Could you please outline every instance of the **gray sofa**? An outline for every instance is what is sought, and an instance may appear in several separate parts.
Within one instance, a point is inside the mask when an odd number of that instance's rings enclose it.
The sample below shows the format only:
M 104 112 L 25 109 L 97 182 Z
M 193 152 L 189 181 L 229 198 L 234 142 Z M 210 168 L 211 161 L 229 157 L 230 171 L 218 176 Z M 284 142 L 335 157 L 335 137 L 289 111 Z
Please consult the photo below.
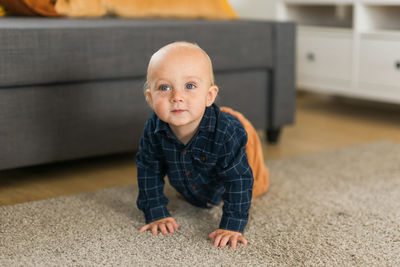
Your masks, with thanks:
M 144 123 L 150 113 L 142 92 L 147 64 L 151 54 L 167 43 L 178 40 L 196 42 L 207 51 L 213 61 L 216 79 L 216 83 L 220 86 L 219 104 L 229 106 L 242 112 L 258 128 L 267 131 L 269 141 L 276 142 L 282 127 L 293 122 L 294 114 L 294 53 L 295 25 L 291 23 L 259 21 L 152 20 L 119 19 L 115 18 L 83 19 L 16 18 L 0 18 L 0 169 L 7 169 L 66 160 L 116 153 L 132 152 L 136 150 Z

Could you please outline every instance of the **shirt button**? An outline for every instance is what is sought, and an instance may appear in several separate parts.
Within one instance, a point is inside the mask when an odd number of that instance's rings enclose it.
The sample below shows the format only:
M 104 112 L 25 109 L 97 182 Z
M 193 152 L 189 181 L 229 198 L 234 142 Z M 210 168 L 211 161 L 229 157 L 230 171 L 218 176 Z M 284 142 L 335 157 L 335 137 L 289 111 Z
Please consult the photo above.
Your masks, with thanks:
M 183 150 L 182 154 L 185 155 L 187 154 L 187 151 L 185 150 Z
M 185 172 L 187 174 L 185 175 L 190 175 L 191 172 L 189 170 Z
M 192 190 L 196 190 L 196 186 L 193 185 L 192 188 Z

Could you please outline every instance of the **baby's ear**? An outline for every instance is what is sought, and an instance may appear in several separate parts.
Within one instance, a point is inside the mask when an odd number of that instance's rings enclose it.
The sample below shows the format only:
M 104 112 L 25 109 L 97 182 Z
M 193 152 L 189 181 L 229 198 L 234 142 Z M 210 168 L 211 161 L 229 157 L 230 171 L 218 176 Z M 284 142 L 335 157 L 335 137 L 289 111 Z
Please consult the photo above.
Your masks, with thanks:
M 146 89 L 145 92 L 145 96 L 146 100 L 150 106 L 151 108 L 152 106 L 152 98 L 151 94 L 150 89 Z
M 206 102 L 207 107 L 211 106 L 214 102 L 218 93 L 219 89 L 216 85 L 214 85 L 210 87 L 208 91 L 207 100 L 207 104 Z

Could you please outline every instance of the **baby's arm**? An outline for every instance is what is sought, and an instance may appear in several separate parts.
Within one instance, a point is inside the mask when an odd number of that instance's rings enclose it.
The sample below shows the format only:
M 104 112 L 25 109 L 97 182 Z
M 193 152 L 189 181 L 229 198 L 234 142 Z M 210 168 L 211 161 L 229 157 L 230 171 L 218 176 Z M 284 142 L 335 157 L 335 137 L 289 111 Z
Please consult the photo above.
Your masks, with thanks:
M 167 209 L 168 200 L 163 192 L 165 181 L 164 183 L 164 178 L 166 171 L 165 164 L 165 160 L 162 155 L 163 155 L 160 142 L 154 135 L 154 118 L 147 121 L 139 145 L 139 150 L 136 156 L 137 173 L 139 194 L 138 193 L 137 204 L 138 208 L 144 212 L 146 223 L 146 225 L 139 230 L 142 232 L 148 230 L 152 230 L 153 234 L 157 234 L 159 228 L 164 234 L 170 224 L 162 219 L 171 218 L 168 221 L 172 222 L 172 229 L 177 229 L 177 223 L 172 219 Z
M 225 190 L 222 196 L 224 202 L 222 218 L 218 229 L 211 233 L 209 237 L 214 243 L 214 247 L 223 247 L 229 242 L 232 249 L 236 249 L 238 241 L 247 246 L 247 241 L 242 234 L 248 221 L 249 211 L 251 204 L 253 181 L 253 175 L 247 159 L 246 152 L 247 135 L 245 131 L 242 127 L 236 127 L 231 131 L 227 131 L 225 138 L 220 160 L 218 175 L 224 183 Z
M 214 241 L 214 247 L 224 247 L 229 242 L 232 249 L 236 249 L 237 247 L 237 242 L 241 242 L 242 244 L 246 246 L 247 245 L 247 241 L 240 232 L 238 232 L 222 229 L 218 229 L 210 233 L 208 237 L 212 241 Z
M 140 232 L 145 232 L 143 231 L 151 230 L 154 236 L 158 235 L 158 230 L 160 230 L 163 235 L 166 235 L 175 231 L 179 229 L 179 227 L 176 221 L 171 217 L 167 217 L 159 220 L 154 221 L 148 224 L 147 224 L 140 229 Z

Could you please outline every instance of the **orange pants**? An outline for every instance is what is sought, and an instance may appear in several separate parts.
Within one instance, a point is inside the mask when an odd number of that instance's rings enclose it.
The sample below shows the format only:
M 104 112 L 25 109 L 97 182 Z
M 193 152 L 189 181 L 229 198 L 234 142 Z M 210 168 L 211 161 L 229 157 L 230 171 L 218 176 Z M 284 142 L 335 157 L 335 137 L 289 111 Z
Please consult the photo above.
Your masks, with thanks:
M 259 139 L 256 131 L 252 125 L 242 114 L 227 107 L 220 107 L 221 111 L 232 115 L 238 119 L 242 124 L 247 133 L 248 139 L 246 147 L 246 152 L 249 164 L 252 170 L 254 178 L 253 189 L 253 198 L 258 196 L 266 192 L 269 186 L 269 171 L 267 167 L 264 163 L 263 153 L 262 152 L 261 143 Z

